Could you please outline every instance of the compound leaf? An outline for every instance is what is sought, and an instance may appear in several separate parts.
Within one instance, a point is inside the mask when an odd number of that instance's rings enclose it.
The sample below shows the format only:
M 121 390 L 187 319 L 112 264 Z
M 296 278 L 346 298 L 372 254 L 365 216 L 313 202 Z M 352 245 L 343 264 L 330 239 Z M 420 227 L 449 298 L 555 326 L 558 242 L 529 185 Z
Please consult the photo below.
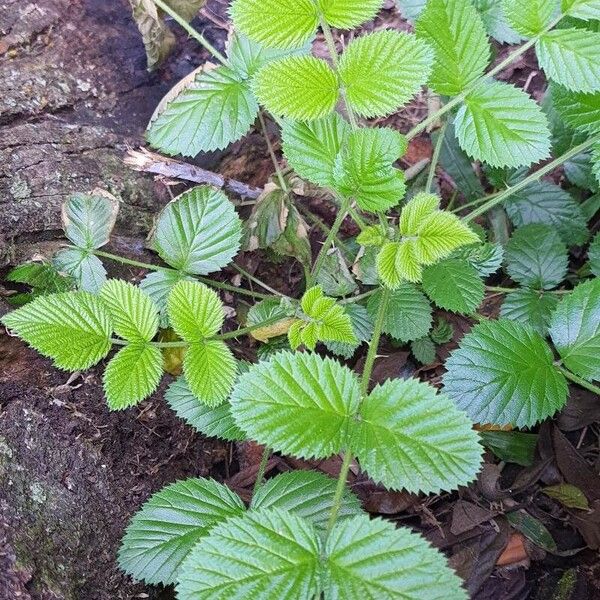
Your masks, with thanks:
M 225 194 L 208 186 L 197 186 L 177 197 L 165 207 L 159 216 L 153 238 L 154 245 L 162 259 L 175 268 L 187 273 L 204 275 L 221 269 L 229 263 L 238 251 L 241 237 L 241 222 L 235 211 L 234 207 Z
M 578 285 L 573 292 L 561 301 L 553 315 L 550 328 L 550 336 L 566 367 L 578 375 L 589 380 L 600 380 L 600 279 L 595 278 Z
M 97 249 L 108 243 L 113 228 L 115 224 L 118 211 L 118 200 L 106 192 L 99 192 L 90 195 L 86 194 L 76 194 L 70 197 L 62 206 L 62 219 L 63 229 L 67 238 L 77 246 L 85 250 Z
M 552 351 L 541 336 L 532 329 L 517 322 L 502 319 L 478 324 L 462 340 L 458 349 L 452 353 L 446 363 L 447 372 L 444 376 L 444 391 L 475 421 L 500 425 L 511 425 L 519 427 L 530 427 L 553 414 L 565 404 L 567 392 L 566 380 L 554 365 Z
M 162 270 L 148 273 L 139 283 L 139 287 L 144 293 L 150 297 L 156 307 L 159 311 L 160 326 L 164 328 L 168 327 L 167 303 L 168 297 L 175 285 L 181 280 L 187 277 L 180 272 L 173 270 Z
M 390 289 L 397 289 L 404 281 L 415 282 L 421 281 L 422 277 L 422 266 L 416 256 L 414 245 L 408 241 L 400 242 L 387 242 L 382 248 L 377 257 L 377 272 L 384 285 Z
M 435 57 L 432 74 L 428 84 L 439 94 L 451 96 L 463 91 L 484 73 L 490 59 L 490 47 L 484 25 L 480 16 L 469 0 L 429 0 L 415 25 L 416 34 L 433 48 Z
M 455 118 L 455 126 L 460 146 L 474 159 L 483 161 L 492 166 L 499 167 L 507 166 L 512 167 L 526 166 L 544 159 L 549 155 L 551 144 L 547 121 L 540 107 L 523 91 L 509 84 L 493 80 L 489 80 L 469 93 L 465 99 L 465 103 L 459 110 Z
M 78 288 L 82 290 L 97 294 L 102 286 L 106 281 L 106 270 L 99 258 L 85 250 L 78 248 L 65 248 L 56 253 L 52 259 L 52 263 L 56 269 L 72 278 L 76 283 Z
M 313 56 L 292 56 L 270 62 L 259 70 L 253 81 L 253 89 L 258 99 L 271 113 L 299 120 L 311 120 L 326 116 L 332 112 L 338 100 L 339 90 L 337 79 L 335 74 L 326 61 L 317 58 Z
M 542 336 L 547 336 L 550 321 L 553 313 L 558 303 L 558 299 L 557 295 L 550 293 L 546 293 L 536 290 L 524 288 L 526 289 L 519 289 L 506 295 L 499 314 L 504 318 L 520 322 L 531 327 Z
M 26 305 L 2 317 L 0 321 L 41 354 L 52 359 L 58 368 L 73 371 L 86 369 L 97 363 L 109 353 L 111 346 L 110 338 L 113 330 L 110 316 L 100 299 L 88 292 L 67 292 L 37 297 Z
M 384 3 L 383 0 L 317 0 L 324 17 L 328 24 L 334 27 L 342 29 L 352 29 L 374 18 Z
M 373 323 L 366 308 L 358 303 L 352 303 L 344 306 L 345 312 L 349 316 L 354 334 L 357 341 L 354 343 L 330 342 L 325 342 L 327 349 L 331 352 L 347 359 L 351 358 L 361 343 L 369 340 L 373 332 Z
M 305 353 L 280 352 L 267 361 L 253 365 L 248 372 L 241 375 L 234 389 L 232 400 L 232 411 L 237 424 L 250 438 L 286 454 L 308 458 L 312 457 L 325 458 L 339 452 L 345 445 L 351 420 L 357 409 L 360 397 L 359 381 L 351 370 L 330 359 L 324 359 L 317 355 Z
M 361 419 L 357 423 L 353 446 L 362 468 L 376 481 L 391 489 L 405 489 L 410 492 L 438 493 L 442 490 L 450 490 L 473 481 L 479 468 L 482 451 L 478 438 L 465 414 L 459 411 L 446 395 L 438 395 L 434 387 L 413 379 L 405 380 L 387 380 L 383 385 L 378 385 L 363 402 L 359 412 Z
M 120 410 L 135 405 L 153 393 L 157 388 L 163 373 L 163 357 L 161 352 L 158 348 L 143 341 L 135 341 L 120 350 L 108 364 L 105 370 L 103 378 L 103 385 L 108 405 L 111 410 Z
M 527 37 L 533 37 L 540 33 L 549 25 L 557 10 L 557 2 L 554 0 L 504 0 L 502 2 L 507 19 L 515 30 Z
M 586 20 L 600 20 L 600 0 L 562 0 L 561 7 L 563 12 L 575 18 Z
M 410 34 L 389 30 L 385 30 L 365 35 L 351 42 L 343 54 L 339 64 L 339 75 L 344 86 L 346 99 L 356 113 L 365 117 L 380 117 L 392 113 L 411 99 L 427 81 L 431 69 L 432 55 L 426 43 Z
M 210 479 L 193 478 L 168 485 L 151 497 L 134 516 L 126 530 L 118 556 L 118 561 L 121 568 L 139 580 L 143 580 L 150 584 L 169 584 L 175 582 L 183 561 L 200 539 L 206 536 L 211 528 L 227 519 L 244 514 L 246 509 L 239 497 L 227 487 Z

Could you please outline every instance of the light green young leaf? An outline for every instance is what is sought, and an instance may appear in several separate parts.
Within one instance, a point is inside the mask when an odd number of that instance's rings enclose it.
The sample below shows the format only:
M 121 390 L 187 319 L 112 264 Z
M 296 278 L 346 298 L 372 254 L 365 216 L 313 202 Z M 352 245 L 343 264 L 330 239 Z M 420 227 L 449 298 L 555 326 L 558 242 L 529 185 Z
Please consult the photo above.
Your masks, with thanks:
M 215 437 L 229 441 L 240 441 L 245 439 L 243 432 L 238 428 L 231 413 L 231 406 L 227 401 L 216 407 L 210 407 L 200 401 L 191 391 L 184 377 L 182 376 L 171 384 L 165 393 L 165 399 L 173 411 L 196 430 L 208 437 Z
M 550 329 L 550 335 L 565 367 L 582 377 L 589 380 L 600 380 L 600 279 L 594 278 L 578 285 L 571 294 L 562 299 L 552 317 Z
M 558 0 L 502 0 L 502 4 L 504 8 L 507 19 L 515 30 L 527 37 L 532 37 L 542 32 L 551 22 L 553 18 L 558 12 Z
M 398 288 L 404 281 L 415 282 L 419 282 L 422 278 L 422 266 L 417 257 L 414 246 L 410 241 L 403 241 L 399 242 L 386 242 L 377 256 L 377 272 L 379 277 L 386 287 L 393 290 Z
M 507 319 L 520 322 L 533 328 L 536 332 L 545 337 L 547 335 L 551 317 L 558 303 L 558 297 L 554 294 L 525 288 L 519 289 L 506 295 L 500 311 L 500 316 Z
M 471 419 L 478 422 L 521 427 L 530 427 L 553 414 L 565 405 L 567 394 L 567 384 L 564 377 L 553 364 L 554 359 L 551 349 L 541 336 L 532 329 L 516 322 L 502 319 L 478 324 L 461 341 L 459 348 L 452 353 L 446 364 L 447 371 L 444 377 L 444 390 Z
M 333 111 L 339 96 L 339 88 L 336 75 L 326 61 L 310 56 L 292 56 L 271 62 L 259 70 L 253 81 L 253 90 L 260 103 L 264 105 L 271 113 L 299 120 L 312 120 L 327 116 Z
M 241 237 L 241 222 L 235 211 L 234 206 L 224 193 L 207 186 L 197 186 L 179 196 L 167 205 L 159 215 L 153 238 L 154 246 L 163 260 L 175 268 L 187 273 L 204 275 L 221 269 L 229 263 L 238 251 Z
M 456 131 L 460 145 L 471 157 L 497 167 L 507 166 L 512 167 L 527 166 L 548 157 L 550 150 L 550 134 L 546 119 L 540 107 L 523 91 L 509 84 L 493 80 L 489 80 L 468 94 L 464 105 L 459 109 L 455 118 Z
M 159 312 L 160 327 L 164 328 L 168 328 L 167 302 L 168 296 L 175 285 L 181 280 L 187 277 L 180 272 L 172 270 L 162 270 L 148 273 L 139 283 L 139 287 L 144 293 L 150 297 Z
M 391 489 L 404 489 L 410 492 L 438 493 L 442 490 L 451 490 L 474 481 L 481 460 L 482 448 L 478 442 L 478 437 L 466 415 L 458 410 L 452 401 L 444 395 L 437 394 L 436 389 L 427 384 L 410 379 L 406 380 L 389 380 L 382 385 L 378 385 L 362 403 L 353 445 L 353 449 L 363 469 L 376 481 Z
M 151 341 L 158 331 L 158 314 L 157 309 L 150 297 L 138 287 L 123 280 L 111 279 L 102 288 L 100 297 L 111 316 L 115 333 L 128 341 Z
M 62 206 L 62 224 L 66 237 L 75 245 L 85 250 L 97 249 L 108 243 L 113 228 L 115 224 L 119 207 L 116 198 L 106 192 L 98 191 L 90 195 L 86 194 L 76 194 L 70 197 Z
M 163 357 L 161 352 L 158 348 L 143 341 L 134 341 L 120 350 L 107 365 L 103 377 L 103 385 L 108 405 L 111 410 L 122 410 L 138 403 L 152 394 L 157 388 L 163 373 Z
M 385 2 L 382 0 L 316 0 L 319 6 L 327 23 L 333 27 L 341 29 L 352 29 L 374 18 Z
M 600 133 L 600 93 L 590 94 L 572 92 L 561 86 L 552 85 L 552 99 L 554 108 L 567 125 L 583 133 L 596 134 Z
M 362 246 L 369 247 L 381 247 L 389 240 L 388 236 L 389 228 L 385 228 L 380 225 L 370 225 L 361 230 L 355 241 Z
M 545 33 L 536 44 L 536 51 L 539 63 L 548 78 L 575 92 L 592 93 L 600 91 L 600 34 L 580 29 L 571 28 L 567 29 L 558 29 Z
M 404 236 L 414 236 L 417 232 L 420 225 L 426 218 L 433 214 L 439 209 L 440 203 L 440 197 L 436 195 L 427 193 L 419 193 L 409 200 L 403 208 L 400 216 L 399 227 L 400 233 Z
M 562 0 L 561 6 L 564 13 L 576 18 L 586 20 L 600 20 L 600 0 Z
M 266 47 L 287 49 L 300 47 L 307 43 L 316 31 L 318 23 L 318 5 L 312 0 L 235 0 L 230 7 L 230 13 L 235 29 L 254 41 Z
M 354 334 L 357 341 L 354 343 L 330 342 L 325 342 L 325 345 L 329 351 L 350 360 L 361 343 L 369 340 L 373 332 L 373 322 L 366 308 L 357 303 L 352 303 L 344 306 L 345 312 L 350 318 Z
M 480 16 L 469 0 L 429 0 L 426 5 L 415 26 L 416 34 L 430 45 L 435 53 L 435 60 L 429 84 L 438 94 L 452 96 L 460 93 L 484 73 L 490 59 L 490 47 L 484 25 Z
M 427 44 L 413 35 L 392 30 L 385 30 L 361 36 L 351 43 L 342 55 L 339 65 L 339 74 L 344 87 L 346 100 L 357 114 L 366 117 L 381 117 L 392 113 L 411 99 L 427 81 L 431 69 L 432 54 Z
M 241 375 L 234 389 L 232 400 L 232 412 L 238 425 L 250 438 L 286 454 L 307 458 L 325 458 L 337 453 L 345 446 L 351 420 L 357 409 L 360 398 L 360 389 L 358 380 L 352 371 L 331 359 L 324 359 L 315 354 L 280 352 L 267 361 L 253 365 L 247 373 Z
M 176 589 L 179 600 L 206 600 L 218 598 L 236 600 L 247 598 L 287 598 L 297 600 L 312 600 L 319 591 L 320 544 L 314 528 L 304 519 L 278 509 L 263 509 L 248 512 L 243 516 L 232 518 L 212 529 L 207 537 L 194 547 L 181 567 Z
M 600 232 L 596 234 L 588 249 L 588 258 L 591 272 L 597 277 L 600 277 Z
M 87 292 L 66 292 L 34 298 L 31 302 L 1 318 L 0 322 L 44 356 L 52 358 L 58 368 L 71 371 L 88 369 L 107 355 L 111 347 L 110 338 L 113 330 L 110 316 L 99 298 Z
M 94 255 L 85 250 L 78 248 L 65 248 L 56 253 L 51 262 L 58 271 L 67 275 L 76 282 L 78 289 L 97 294 L 106 280 L 106 270 L 100 260 Z
M 324 593 L 325 600 L 365 598 L 391 599 L 425 598 L 444 598 L 448 600 L 467 600 L 467 594 L 462 586 L 463 582 L 447 565 L 443 556 L 422 537 L 406 528 L 397 528 L 393 523 L 380 519 L 370 519 L 366 516 L 359 516 L 336 524 L 326 542 L 327 570 Z
M 222 340 L 206 340 L 192 343 L 187 349 L 184 356 L 183 369 L 185 377 L 192 392 L 200 401 L 210 407 L 216 407 L 222 404 L 229 397 L 235 381 L 237 372 L 236 360 L 227 345 Z
M 443 309 L 464 314 L 471 314 L 476 311 L 484 298 L 485 292 L 485 285 L 474 267 L 464 260 L 456 259 L 447 259 L 425 269 L 423 273 L 423 289 L 430 299 L 438 306 Z
M 539 289 L 551 289 L 559 285 L 566 277 L 568 266 L 568 252 L 557 231 L 552 226 L 541 224 L 531 224 L 517 229 L 513 234 L 506 247 L 505 259 L 507 264 L 507 272 L 513 280 L 524 286 Z
M 262 485 L 253 496 L 250 509 L 255 510 L 276 508 L 287 511 L 305 519 L 318 529 L 325 529 L 333 504 L 336 487 L 336 480 L 322 473 L 314 471 L 291 471 L 276 476 Z M 354 517 L 363 513 L 360 501 L 347 487 L 342 496 L 342 500 L 338 516 L 340 520 Z
M 411 352 L 416 360 L 423 365 L 430 365 L 436 360 L 436 348 L 435 344 L 429 336 L 424 337 L 413 341 L 410 345 Z
M 173 98 L 169 96 L 164 100 L 165 104 L 148 125 L 147 138 L 150 145 L 169 155 L 180 155 L 194 157 L 200 153 L 224 148 L 245 135 L 255 120 L 258 113 L 258 105 L 245 78 L 224 65 L 213 69 L 204 68 L 189 85 L 182 85 L 182 90 Z
M 382 331 L 402 342 L 406 342 L 425 337 L 430 330 L 432 322 L 432 308 L 426 297 L 413 284 L 403 283 L 399 288 L 391 293 L 383 323 Z M 381 299 L 381 291 L 378 291 L 370 297 L 367 306 L 368 313 L 374 318 L 377 313 Z
M 225 316 L 223 305 L 217 293 L 201 283 L 189 281 L 181 281 L 175 285 L 168 298 L 168 312 L 171 324 L 176 333 L 183 339 L 189 342 L 198 342 L 213 336 L 219 332 L 223 324 Z
M 153 495 L 134 516 L 127 529 L 118 554 L 118 561 L 121 568 L 132 576 L 149 584 L 170 584 L 176 581 L 182 563 L 200 539 L 204 538 L 213 527 L 228 519 L 245 513 L 244 505 L 238 496 L 227 487 L 211 479 L 191 478 L 168 485 Z

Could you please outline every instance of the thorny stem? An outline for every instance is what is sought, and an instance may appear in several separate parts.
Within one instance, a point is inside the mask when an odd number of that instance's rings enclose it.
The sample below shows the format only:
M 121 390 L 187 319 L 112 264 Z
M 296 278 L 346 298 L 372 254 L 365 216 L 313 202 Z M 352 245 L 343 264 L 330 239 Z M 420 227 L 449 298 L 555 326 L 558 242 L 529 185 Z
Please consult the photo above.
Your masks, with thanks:
M 558 369 L 566 378 L 580 386 L 600 396 L 600 387 L 597 386 L 579 377 L 567 369 L 558 364 L 556 366 Z
M 438 138 L 434 150 L 426 183 L 425 188 L 425 192 L 429 193 L 431 190 L 433 182 L 435 175 L 436 168 L 439 160 L 444 139 L 447 126 L 446 122 L 440 129 L 438 133 Z
M 259 120 L 263 134 L 263 136 L 265 139 L 269 154 L 275 170 L 278 180 L 283 191 L 287 192 L 289 191 L 288 186 L 284 178 L 272 145 L 266 126 L 263 115 L 262 110 L 259 110 L 258 115 Z
M 172 18 L 193 38 L 197 41 L 211 54 L 224 65 L 228 64 L 227 58 L 221 53 L 200 33 L 167 4 L 162 0 L 153 0 L 156 6 L 157 6 Z
M 255 496 L 263 481 L 266 468 L 269 458 L 271 454 L 271 449 L 267 446 L 265 446 L 263 452 L 257 473 L 253 489 L 253 497 Z

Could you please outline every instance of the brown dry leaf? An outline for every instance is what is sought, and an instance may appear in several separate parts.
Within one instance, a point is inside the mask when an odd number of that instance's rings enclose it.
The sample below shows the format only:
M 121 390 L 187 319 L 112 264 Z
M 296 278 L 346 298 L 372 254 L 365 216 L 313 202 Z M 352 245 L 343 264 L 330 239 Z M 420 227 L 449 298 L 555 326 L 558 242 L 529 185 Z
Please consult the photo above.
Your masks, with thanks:
M 196 17 L 201 7 L 205 4 L 205 0 L 166 0 L 166 3 L 180 16 L 189 22 Z
M 526 538 L 521 532 L 513 532 L 510 537 L 506 547 L 498 559 L 496 564 L 497 566 L 522 565 L 529 566 L 529 557 L 526 548 Z
M 183 347 L 179 348 L 162 348 L 164 370 L 168 373 L 175 376 L 181 375 L 183 366 L 183 361 L 186 348 Z M 160 331 L 158 340 L 161 342 L 166 342 L 179 341 L 180 339 L 173 329 L 169 328 Z
M 476 504 L 463 500 L 459 499 L 454 506 L 452 514 L 452 520 L 450 528 L 451 533 L 458 536 L 488 521 L 494 517 L 496 513 L 481 507 Z
M 297 319 L 291 317 L 282 320 L 270 325 L 256 329 L 250 332 L 250 335 L 260 342 L 267 343 L 270 339 L 287 334 L 291 326 Z

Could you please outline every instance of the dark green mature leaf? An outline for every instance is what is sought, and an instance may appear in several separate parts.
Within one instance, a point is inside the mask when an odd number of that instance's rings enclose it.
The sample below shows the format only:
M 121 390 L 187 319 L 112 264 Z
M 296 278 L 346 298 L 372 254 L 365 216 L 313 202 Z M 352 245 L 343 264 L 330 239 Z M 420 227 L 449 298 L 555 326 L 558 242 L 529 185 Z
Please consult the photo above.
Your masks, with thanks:
M 86 369 L 97 363 L 108 354 L 111 348 L 112 323 L 109 314 L 98 297 L 87 292 L 65 292 L 38 297 L 22 307 L 5 315 L 0 321 L 41 354 L 54 360 L 54 364 L 59 368 L 72 371 Z
M 210 479 L 193 478 L 171 484 L 154 494 L 134 516 L 126 531 L 119 553 L 118 559 L 120 567 L 137 579 L 144 580 L 150 584 L 162 583 L 167 584 L 175 582 L 183 561 L 201 538 L 207 535 L 210 529 L 229 518 L 244 514 L 245 508 L 239 497 L 227 487 Z
M 78 247 L 87 250 L 97 249 L 108 243 L 113 228 L 115 224 L 118 211 L 118 201 L 111 195 L 105 192 L 99 192 L 91 195 L 85 194 L 76 194 L 72 196 L 62 205 L 62 224 L 66 237 Z
M 353 448 L 363 469 L 375 480 L 392 489 L 405 489 L 410 492 L 438 493 L 442 490 L 455 489 L 472 481 L 478 472 L 482 449 L 467 417 L 455 407 L 451 400 L 444 395 L 438 395 L 435 388 L 415 380 L 389 380 L 382 385 L 377 386 L 361 404 L 359 421 L 353 442 Z
M 429 336 L 427 336 L 411 342 L 410 347 L 412 353 L 415 359 L 422 364 L 429 365 L 435 361 L 436 357 L 436 349 L 435 344 Z
M 50 263 L 30 261 L 17 266 L 10 270 L 5 276 L 5 280 L 26 285 L 30 287 L 31 291 L 12 294 L 6 297 L 6 301 L 12 306 L 18 307 L 23 305 L 30 301 L 37 296 L 67 291 L 72 289 L 74 283 L 71 278 L 63 275 Z
M 253 439 L 283 453 L 303 457 L 315 457 L 324 458 L 340 451 L 344 446 L 352 417 L 356 411 L 360 397 L 359 381 L 351 370 L 330 359 L 324 359 L 315 354 L 282 352 L 275 355 L 268 361 L 253 365 L 248 372 L 242 375 L 235 386 L 231 402 L 233 415 L 239 427 Z
M 513 280 L 524 286 L 539 289 L 551 289 L 559 285 L 566 277 L 568 266 L 568 254 L 567 247 L 562 241 L 558 232 L 551 226 L 537 223 L 518 228 L 513 234 L 506 247 L 505 259 L 507 264 L 507 272 Z
M 595 278 L 578 285 L 571 294 L 561 300 L 552 318 L 550 330 L 550 336 L 566 367 L 578 375 L 589 380 L 600 380 L 600 279 Z
M 490 47 L 482 20 L 469 0 L 429 0 L 415 25 L 416 34 L 432 46 L 435 56 L 433 70 L 429 84 L 438 94 L 453 96 L 460 93 L 484 73 L 490 58 Z
M 431 300 L 438 306 L 450 311 L 468 314 L 474 313 L 483 300 L 485 292 L 485 286 L 476 269 L 467 262 L 459 259 L 447 259 L 426 268 L 423 273 L 423 289 Z
M 591 271 L 595 276 L 600 277 L 600 231 L 594 238 L 589 247 L 588 252 L 588 257 Z
M 358 285 L 349 269 L 343 254 L 339 248 L 332 248 L 326 255 L 322 263 L 321 269 L 317 275 L 316 283 L 322 287 L 326 295 L 337 297 L 346 296 L 351 294 L 358 289 Z
M 478 273 L 482 277 L 486 277 L 497 272 L 502 264 L 504 256 L 504 250 L 501 244 L 487 242 L 480 245 L 471 245 L 460 248 L 453 252 L 451 258 L 466 260 Z
M 557 85 L 553 85 L 551 89 L 554 108 L 568 126 L 585 133 L 595 134 L 600 133 L 600 93 L 580 93 L 572 92 L 561 86 Z
M 529 427 L 553 414 L 565 404 L 567 393 L 566 380 L 553 364 L 553 356 L 551 350 L 542 337 L 531 329 L 516 322 L 503 319 L 478 324 L 462 340 L 458 349 L 452 353 L 446 364 L 447 371 L 444 377 L 445 392 L 475 421 L 500 425 L 511 425 L 519 427 Z
M 173 411 L 182 419 L 201 433 L 208 437 L 215 437 L 229 441 L 239 441 L 245 439 L 245 435 L 237 426 L 231 413 L 231 406 L 227 401 L 216 407 L 210 407 L 199 400 L 192 392 L 184 377 L 181 376 L 169 386 L 165 394 L 165 399 Z
M 303 518 L 310 522 L 318 529 L 325 529 L 333 504 L 336 487 L 336 480 L 329 477 L 322 473 L 313 471 L 292 471 L 278 475 L 264 483 L 253 496 L 250 508 L 254 510 L 269 508 L 275 508 L 287 511 Z M 337 519 L 345 519 L 363 514 L 360 501 L 347 487 L 343 492 L 342 500 Z
M 147 138 L 150 145 L 169 155 L 180 155 L 193 157 L 200 153 L 224 148 L 242 137 L 248 132 L 258 113 L 258 105 L 245 78 L 229 68 L 223 66 L 211 69 L 204 68 L 189 85 L 183 87 L 179 94 L 165 99 L 165 106 L 149 124 L 147 132 Z
M 500 313 L 502 317 L 528 325 L 543 336 L 547 335 L 551 317 L 558 303 L 558 299 L 557 295 L 536 290 L 524 288 L 507 294 L 501 308 Z
M 260 509 L 229 520 L 215 527 L 191 552 L 183 564 L 178 578 L 177 595 L 180 600 L 207 600 L 217 598 L 236 600 L 247 598 L 288 598 L 296 600 L 312 600 L 319 590 L 320 543 L 313 527 L 304 519 L 278 509 Z
M 549 552 L 556 552 L 557 548 L 556 543 L 547 528 L 539 520 L 528 513 L 524 510 L 509 512 L 506 516 L 510 524 L 524 535 L 536 545 Z
M 396 290 L 391 292 L 383 324 L 383 332 L 403 342 L 415 340 L 425 336 L 429 332 L 432 322 L 432 308 L 425 295 L 418 290 L 416 286 L 405 282 Z M 382 292 L 378 291 L 370 297 L 367 307 L 369 314 L 374 318 L 378 310 Z
M 78 248 L 64 248 L 54 255 L 52 262 L 55 268 L 60 272 L 70 277 L 77 285 L 78 289 L 97 294 L 102 286 L 106 281 L 106 270 L 99 258 L 85 250 Z
M 595 192 L 600 191 L 600 186 L 594 174 L 593 156 L 592 152 L 583 152 L 566 161 L 563 165 L 565 175 L 569 182 L 578 187 Z
M 204 275 L 221 269 L 228 264 L 238 251 L 241 237 L 241 222 L 235 211 L 234 207 L 225 194 L 208 186 L 197 186 L 179 196 L 165 207 L 159 216 L 153 238 L 154 246 L 163 260 L 177 269 L 187 273 Z
M 327 570 L 324 583 L 324 600 L 356 599 L 361 598 L 395 600 L 414 598 L 445 598 L 449 600 L 466 600 L 467 596 L 460 578 L 446 565 L 443 556 L 422 537 L 405 528 L 396 528 L 393 523 L 380 519 L 370 519 L 366 516 L 359 516 L 336 524 L 326 542 Z
M 514 431 L 482 431 L 479 435 L 484 446 L 489 449 L 500 459 L 507 462 L 512 462 L 527 467 L 533 464 L 536 445 L 537 445 L 538 435 Z

